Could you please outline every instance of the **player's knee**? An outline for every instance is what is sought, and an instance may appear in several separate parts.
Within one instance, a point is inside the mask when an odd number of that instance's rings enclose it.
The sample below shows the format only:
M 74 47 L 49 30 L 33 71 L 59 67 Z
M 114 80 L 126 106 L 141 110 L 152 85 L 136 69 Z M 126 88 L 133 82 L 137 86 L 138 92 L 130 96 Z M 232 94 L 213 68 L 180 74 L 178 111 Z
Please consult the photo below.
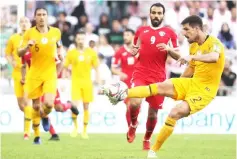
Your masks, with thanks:
M 24 105 L 25 107 L 24 103 L 18 103 L 18 105 L 21 111 L 24 111 Z
M 53 108 L 54 104 L 54 101 L 48 100 L 49 101 L 45 101 L 44 104 L 45 106 L 49 108 Z
M 40 111 L 40 103 L 33 103 L 33 108 L 38 111 L 39 109 Z
M 171 81 L 172 80 L 167 80 L 161 83 L 159 83 L 157 84 L 158 88 L 159 95 L 165 96 L 172 97 L 174 93 L 173 89 L 173 85 Z
M 57 104 L 54 106 L 55 111 L 60 112 L 62 111 L 61 106 Z
M 89 106 L 89 103 L 83 103 L 83 106 L 84 110 L 88 110 Z
M 182 118 L 182 114 L 180 110 L 181 109 L 179 109 L 175 107 L 175 108 L 172 109 L 169 115 L 169 117 L 173 118 L 174 119 L 178 120 Z
M 130 102 L 130 106 L 133 107 L 139 107 L 141 104 L 141 100 L 139 99 L 131 99 Z
M 189 115 L 189 111 L 182 107 L 176 107 L 172 109 L 169 115 L 169 117 L 173 118 L 174 119 L 178 120 L 184 117 L 187 117 Z
M 153 109 L 154 108 L 149 108 L 148 113 L 148 118 L 157 118 L 157 110 Z

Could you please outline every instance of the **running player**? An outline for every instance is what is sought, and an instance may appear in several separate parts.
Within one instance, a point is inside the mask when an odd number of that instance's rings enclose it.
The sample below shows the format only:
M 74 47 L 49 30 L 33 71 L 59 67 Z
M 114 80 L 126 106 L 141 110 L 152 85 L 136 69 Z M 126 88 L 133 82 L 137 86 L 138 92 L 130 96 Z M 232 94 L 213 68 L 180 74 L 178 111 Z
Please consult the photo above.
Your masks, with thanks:
M 136 87 L 127 90 L 127 98 L 142 98 L 155 95 L 159 95 L 166 96 L 172 98 L 176 100 L 182 100 L 182 102 L 172 109 L 167 118 L 163 127 L 158 135 L 155 143 L 152 147 L 148 154 L 149 158 L 156 158 L 156 153 L 161 147 L 167 138 L 171 135 L 178 120 L 198 112 L 206 107 L 215 97 L 217 93 L 221 79 L 225 61 L 224 48 L 223 44 L 215 37 L 207 34 L 203 31 L 203 24 L 202 19 L 198 16 L 194 15 L 188 17 L 182 21 L 183 33 L 187 39 L 190 44 L 190 56 L 181 57 L 178 61 L 182 64 L 189 63 L 183 74 L 182 74 L 180 78 L 172 78 L 162 82 L 151 84 L 148 86 L 144 86 Z M 163 44 L 158 46 L 160 49 L 165 50 L 171 52 L 177 52 L 167 45 Z
M 62 103 L 60 97 L 59 91 L 57 89 L 57 94 L 54 101 L 54 107 L 57 112 L 64 112 L 68 110 L 69 109 L 71 109 L 72 112 L 76 114 L 80 114 L 79 113 L 76 107 L 72 105 L 73 104 L 69 101 L 66 103 Z M 22 74 L 22 78 L 21 83 L 24 84 L 25 84 L 26 69 L 27 67 L 30 68 L 31 62 L 31 54 L 32 53 L 28 52 L 22 57 L 22 68 L 21 70 Z M 53 123 L 50 123 L 50 127 L 49 131 L 51 135 L 51 138 L 48 140 L 52 140 L 56 141 L 59 140 L 59 137 L 54 128 L 52 124 Z M 57 66 L 58 78 L 62 75 L 61 74 L 63 66 L 62 61 L 58 59 L 55 59 L 56 61 Z M 43 104 L 44 100 L 44 96 L 41 97 L 41 101 Z
M 96 72 L 96 79 L 97 83 L 101 83 L 99 82 L 98 63 L 98 59 L 97 54 L 94 50 L 90 48 L 86 48 L 84 45 L 85 37 L 85 33 L 83 32 L 78 32 L 75 36 L 75 44 L 76 48 L 69 50 L 66 56 L 64 65 L 67 69 L 71 64 L 72 68 L 72 76 L 71 74 L 72 80 L 71 79 L 72 85 L 71 84 L 72 93 L 72 100 L 73 104 L 78 106 L 81 99 L 83 103 L 84 113 L 84 128 L 81 137 L 88 140 L 87 127 L 89 120 L 89 110 L 88 110 L 90 102 L 94 101 L 93 100 L 93 84 L 91 78 L 91 70 L 94 68 Z M 78 131 L 77 114 L 73 113 L 72 114 L 72 118 L 74 125 L 74 129 L 72 133 L 71 134 L 72 137 L 76 137 L 78 133 Z
M 119 48 L 112 59 L 112 64 L 111 69 L 112 73 L 119 76 L 120 80 L 124 81 L 127 85 L 130 89 L 131 87 L 131 83 L 132 75 L 136 61 L 137 61 L 137 57 L 133 56 L 131 53 L 132 45 L 132 41 L 134 37 L 134 31 L 130 29 L 126 29 L 123 34 L 124 44 L 123 46 Z M 131 122 L 130 111 L 130 103 L 129 99 L 125 99 L 124 103 L 126 104 L 127 108 L 126 114 L 126 118 L 128 126 L 130 126 Z
M 53 27 L 49 27 L 47 22 L 48 14 L 47 10 L 44 8 L 37 8 L 35 11 L 35 16 L 36 26 L 31 28 L 25 32 L 23 39 L 23 43 L 21 47 L 18 51 L 18 55 L 21 57 L 28 51 L 30 51 L 32 55 L 31 66 L 27 73 L 26 86 L 26 90 L 28 97 L 33 100 L 34 115 L 37 116 L 37 119 L 33 125 L 34 129 L 36 129 L 39 134 L 40 115 L 42 118 L 44 130 L 48 131 L 50 127 L 49 121 L 47 116 L 52 110 L 56 93 L 57 74 L 56 67 L 55 57 L 56 57 L 60 54 L 61 42 L 61 33 L 59 29 Z M 45 99 L 42 110 L 40 111 L 41 107 L 40 106 L 40 99 L 43 94 Z M 38 133 L 38 136 L 35 136 L 35 141 L 36 143 L 40 142 L 40 138 Z
M 24 139 L 28 139 L 30 134 L 30 126 L 32 117 L 31 112 L 32 114 L 32 108 L 30 100 L 26 100 L 28 99 L 24 97 L 24 91 L 23 86 L 21 83 L 21 60 L 17 53 L 17 50 L 20 46 L 23 40 L 23 35 L 30 27 L 31 26 L 30 21 L 27 17 L 24 17 L 20 18 L 20 23 L 19 23 L 21 31 L 21 32 L 14 34 L 11 36 L 7 44 L 5 52 L 6 53 L 6 57 L 8 61 L 12 66 L 14 69 L 12 75 L 12 76 L 14 83 L 14 91 L 17 98 L 18 105 L 21 111 L 24 112 Z

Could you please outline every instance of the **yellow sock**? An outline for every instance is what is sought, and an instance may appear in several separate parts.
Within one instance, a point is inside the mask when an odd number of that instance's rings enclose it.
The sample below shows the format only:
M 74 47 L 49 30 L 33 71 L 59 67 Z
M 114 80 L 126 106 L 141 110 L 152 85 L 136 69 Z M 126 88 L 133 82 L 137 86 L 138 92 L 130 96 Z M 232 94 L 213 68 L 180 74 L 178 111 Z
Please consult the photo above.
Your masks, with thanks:
M 77 115 L 73 113 L 72 114 L 72 119 L 74 126 L 75 129 L 79 129 L 78 128 Z
M 28 106 L 24 107 L 24 134 L 26 134 L 30 135 L 30 129 L 32 117 L 32 106 Z
M 140 86 L 129 89 L 128 90 L 128 98 L 143 98 L 155 95 L 159 94 L 158 93 L 158 88 L 156 83 L 152 84 L 148 85 L 150 86 Z
M 48 107 L 45 105 L 43 105 L 43 115 L 41 116 L 45 117 L 52 111 L 52 107 Z
M 32 109 L 32 117 L 33 127 L 34 133 L 34 137 L 39 137 L 40 135 L 40 126 L 39 128 L 40 124 L 40 119 L 41 121 L 40 112 L 39 110 L 38 110 Z
M 84 131 L 83 129 L 84 133 L 87 133 L 87 128 L 89 120 L 89 111 L 88 110 L 84 110 Z
M 159 150 L 165 141 L 172 133 L 174 129 L 174 127 L 176 124 L 176 120 L 169 117 L 166 120 L 165 124 L 160 131 L 160 132 L 157 137 L 154 145 L 152 146 L 152 150 L 156 152 Z

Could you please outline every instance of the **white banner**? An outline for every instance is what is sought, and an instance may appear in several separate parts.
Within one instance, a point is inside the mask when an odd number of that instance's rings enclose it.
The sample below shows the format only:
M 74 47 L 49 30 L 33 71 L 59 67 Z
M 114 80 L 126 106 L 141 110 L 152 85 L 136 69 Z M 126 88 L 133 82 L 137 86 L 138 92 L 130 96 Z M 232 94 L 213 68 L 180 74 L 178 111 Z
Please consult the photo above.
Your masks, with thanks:
M 237 103 L 237 99 L 233 97 L 217 97 L 208 107 L 198 113 L 186 118 L 180 120 L 177 125 L 175 129 L 175 133 L 209 134 L 236 134 L 237 130 L 237 105 L 234 103 Z M 102 96 L 96 96 L 95 100 L 90 106 L 90 120 L 88 130 L 91 133 L 127 133 L 127 125 L 125 115 L 126 109 L 125 105 L 121 102 L 116 106 L 112 106 L 108 101 L 106 97 Z M 23 113 L 19 109 L 15 97 L 12 95 L 4 95 L 0 101 L 0 132 L 23 132 Z M 51 121 L 58 132 L 70 132 L 72 129 L 71 113 L 69 109 L 66 113 L 58 113 L 53 111 L 50 115 Z M 160 129 L 164 122 L 171 108 L 177 103 L 172 100 L 167 98 L 163 104 L 164 109 L 159 111 L 158 118 L 158 122 L 156 128 L 156 133 Z M 144 102 L 139 117 L 139 126 L 137 130 L 138 133 L 144 133 L 146 128 L 147 108 L 148 108 L 147 103 Z M 80 114 L 78 120 L 80 124 L 79 131 L 83 130 L 82 129 L 83 117 L 83 113 L 82 106 L 80 106 Z

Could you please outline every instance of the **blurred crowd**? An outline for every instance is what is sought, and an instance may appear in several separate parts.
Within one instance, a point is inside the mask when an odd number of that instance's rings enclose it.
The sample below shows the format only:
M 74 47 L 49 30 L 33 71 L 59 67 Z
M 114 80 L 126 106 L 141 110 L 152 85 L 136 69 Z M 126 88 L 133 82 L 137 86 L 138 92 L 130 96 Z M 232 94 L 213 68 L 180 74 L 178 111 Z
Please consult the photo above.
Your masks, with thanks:
M 56 1 L 26 1 L 25 10 L 26 16 L 33 20 L 34 12 L 35 8 L 40 7 L 44 7 L 48 10 L 49 18 L 49 24 L 59 28 L 62 33 L 62 42 L 66 50 L 74 47 L 73 41 L 75 33 L 80 30 L 84 30 L 86 33 L 86 45 L 96 50 L 101 60 L 101 76 L 104 81 L 112 79 L 112 74 L 110 70 L 112 56 L 123 43 L 123 30 L 127 28 L 133 29 L 135 32 L 138 27 L 148 25 L 150 24 L 149 17 L 149 8 L 155 1 L 108 1 L 104 0 L 86 1 L 74 0 L 76 1 Z M 236 51 L 237 33 L 234 28 L 237 28 L 236 17 L 236 1 L 178 1 L 174 2 L 162 2 L 166 8 L 164 24 L 170 26 L 176 31 L 182 55 L 189 55 L 189 44 L 181 34 L 181 29 L 180 22 L 189 15 L 200 15 L 203 19 L 205 32 L 206 32 L 219 38 L 225 46 L 226 50 L 226 63 L 224 73 L 223 73 L 221 86 L 218 94 L 223 96 L 232 94 L 237 91 L 235 89 L 237 66 L 237 56 Z M 1 46 L 5 47 L 6 37 L 17 31 L 17 22 L 16 17 L 17 11 L 14 9 L 3 10 L 3 14 L 1 16 L 8 20 L 1 23 L 1 32 L 5 32 L 2 38 Z M 185 67 L 179 67 L 174 60 L 167 58 L 167 77 L 178 77 L 183 71 Z M 5 72 L 4 76 L 7 78 L 11 69 L 4 58 L 4 51 L 0 58 L 1 70 Z

